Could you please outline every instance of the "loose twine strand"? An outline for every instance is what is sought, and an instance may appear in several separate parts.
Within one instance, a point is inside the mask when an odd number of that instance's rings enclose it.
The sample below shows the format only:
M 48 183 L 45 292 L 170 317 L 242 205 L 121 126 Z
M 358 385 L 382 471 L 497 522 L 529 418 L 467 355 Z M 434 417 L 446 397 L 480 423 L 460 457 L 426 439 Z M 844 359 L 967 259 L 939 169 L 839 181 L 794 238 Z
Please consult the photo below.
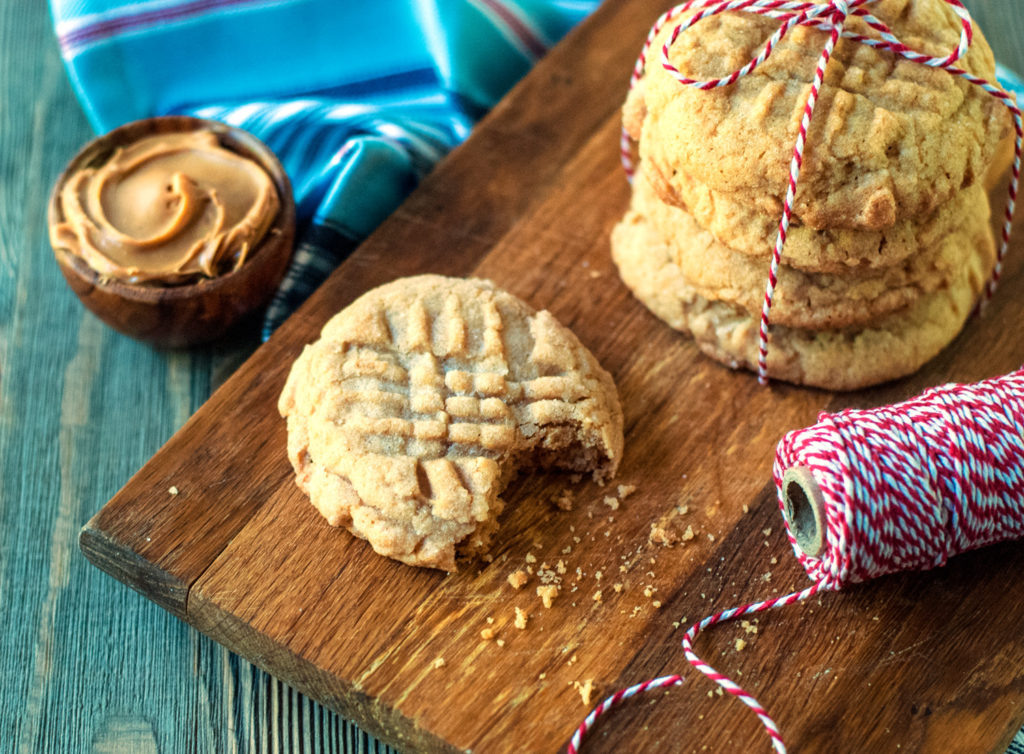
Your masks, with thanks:
M 905 570 L 926 569 L 944 564 L 950 556 L 995 542 L 1024 537 L 1024 369 L 1004 377 L 972 385 L 951 385 L 932 389 L 904 404 L 865 411 L 848 410 L 834 415 L 822 414 L 815 426 L 789 433 L 778 446 L 774 472 L 780 507 L 784 507 L 782 475 L 787 467 L 806 466 L 820 485 L 826 508 L 826 550 L 819 558 L 802 553 L 787 520 L 786 528 L 790 543 L 813 583 L 805 589 L 715 613 L 689 627 L 682 642 L 686 661 L 756 713 L 776 752 L 784 754 L 787 750 L 776 722 L 754 697 L 694 653 L 693 642 L 702 631 L 716 624 L 809 599 L 821 590 L 836 591 L 846 585 Z M 982 301 L 990 299 L 998 284 L 1009 243 L 1020 178 L 1024 122 L 1013 98 L 995 85 L 954 65 L 967 51 L 974 35 L 971 17 L 959 0 L 945 0 L 962 22 L 958 45 L 945 57 L 928 56 L 904 45 L 885 24 L 862 8 L 875 0 L 834 0 L 824 4 L 775 0 L 689 0 L 666 11 L 653 24 L 631 75 L 631 90 L 643 74 L 650 46 L 666 25 L 691 9 L 701 10 L 676 27 L 662 48 L 661 66 L 681 84 L 706 90 L 731 84 L 760 66 L 790 29 L 801 24 L 830 32 L 815 71 L 792 156 L 788 184 L 765 291 L 759 331 L 758 381 L 766 385 L 770 315 L 784 245 L 790 224 L 809 128 L 828 63 L 838 39 L 843 37 L 961 77 L 999 100 L 1011 113 L 1016 134 L 1013 164 L 997 258 Z M 730 11 L 750 12 L 783 21 L 756 58 L 725 77 L 704 81 L 686 78 L 669 60 L 670 49 L 679 36 L 704 18 Z M 649 690 L 680 685 L 684 679 L 673 673 L 617 691 L 591 711 L 571 737 L 567 754 L 577 754 L 583 739 L 599 717 L 624 700 Z M 845 31 L 844 25 L 850 14 L 861 18 L 880 38 Z M 634 172 L 629 135 L 623 130 L 620 144 L 622 162 L 630 181 Z
M 819 57 L 791 158 L 787 188 L 772 254 L 760 316 L 758 354 L 758 382 L 766 386 L 769 377 L 767 361 L 770 330 L 770 317 L 783 250 L 789 230 L 809 130 L 826 69 L 837 41 L 841 37 L 878 49 L 884 49 L 915 63 L 942 69 L 979 87 L 1005 105 L 1011 113 L 1016 134 L 1014 157 L 997 259 L 983 295 L 983 303 L 990 299 L 998 284 L 1009 243 L 1020 178 L 1024 122 L 1013 97 L 994 84 L 954 65 L 968 50 L 974 37 L 971 16 L 959 0 L 944 0 L 961 20 L 961 35 L 955 48 L 945 57 L 929 56 L 909 48 L 897 38 L 889 27 L 862 7 L 877 0 L 836 0 L 826 3 L 774 0 L 733 0 L 726 2 L 707 0 L 689 0 L 666 11 L 653 24 L 629 79 L 631 91 L 642 76 L 647 64 L 649 49 L 663 28 L 684 13 L 699 8 L 698 12 L 676 26 L 661 50 L 661 65 L 679 84 L 704 90 L 728 86 L 756 69 L 769 58 L 780 41 L 794 26 L 806 26 L 829 32 L 829 36 Z M 742 11 L 781 20 L 781 26 L 768 40 L 759 55 L 737 70 L 721 78 L 706 80 L 688 78 L 673 65 L 669 57 L 670 49 L 681 34 L 706 18 L 729 11 Z M 635 169 L 632 157 L 631 139 L 624 128 L 620 138 L 621 159 L 628 178 L 632 180 Z M 875 38 L 844 30 L 849 15 L 857 16 L 880 37 Z
M 868 410 L 847 410 L 834 414 L 821 413 L 817 425 L 787 433 L 778 446 L 773 470 L 780 508 L 784 509 L 783 475 L 788 468 L 807 467 L 822 491 L 825 513 L 825 548 L 820 556 L 809 556 L 800 549 L 788 520 L 785 529 L 798 560 L 814 583 L 801 591 L 725 610 L 705 618 L 687 629 L 682 644 L 687 662 L 745 704 L 758 716 L 776 752 L 787 752 L 777 724 L 756 698 L 704 661 L 693 651 L 693 642 L 702 631 L 716 624 L 805 600 L 820 591 L 832 591 L 897 572 L 936 568 L 957 554 L 994 543 L 1024 538 L 1024 367 L 1012 374 L 970 385 L 952 384 L 934 388 L 904 403 Z M 682 684 L 681 675 L 667 675 L 621 690 L 601 702 L 578 727 L 568 747 L 569 754 L 577 754 L 583 738 L 601 715 L 625 699 L 648 690 Z

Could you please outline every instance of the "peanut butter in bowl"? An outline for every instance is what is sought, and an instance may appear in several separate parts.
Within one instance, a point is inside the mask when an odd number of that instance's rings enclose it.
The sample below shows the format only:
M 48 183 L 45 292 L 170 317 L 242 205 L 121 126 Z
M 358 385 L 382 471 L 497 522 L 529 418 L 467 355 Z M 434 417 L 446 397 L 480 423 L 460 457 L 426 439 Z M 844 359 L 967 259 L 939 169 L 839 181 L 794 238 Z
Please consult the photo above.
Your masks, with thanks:
M 258 163 L 221 147 L 216 134 L 205 130 L 154 135 L 116 150 L 104 165 L 80 169 L 67 180 L 60 193 L 65 218 L 51 229 L 56 243 L 78 256 L 101 275 L 131 283 L 175 284 L 203 277 L 212 278 L 240 267 L 255 244 L 265 236 L 281 205 L 271 177 Z
M 50 209 L 50 241 L 66 279 L 87 307 L 116 329 L 160 346 L 181 346 L 215 338 L 246 313 L 266 303 L 286 269 L 294 233 L 294 207 L 286 175 L 270 150 L 248 133 L 219 123 L 182 116 L 135 121 L 91 142 L 71 162 L 54 189 Z

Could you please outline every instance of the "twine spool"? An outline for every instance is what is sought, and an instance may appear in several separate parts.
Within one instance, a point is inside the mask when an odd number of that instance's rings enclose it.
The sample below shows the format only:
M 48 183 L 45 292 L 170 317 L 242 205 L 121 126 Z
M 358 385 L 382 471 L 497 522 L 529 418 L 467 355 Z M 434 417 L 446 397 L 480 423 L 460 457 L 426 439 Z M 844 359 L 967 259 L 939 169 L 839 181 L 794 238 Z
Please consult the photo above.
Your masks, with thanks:
M 807 599 L 820 591 L 837 591 L 848 585 L 899 572 L 939 567 L 956 554 L 994 543 L 1024 538 L 1024 368 L 1008 375 L 969 385 L 951 384 L 927 390 L 922 395 L 893 406 L 820 415 L 816 425 L 788 433 L 778 444 L 774 467 L 774 479 L 788 537 L 798 559 L 813 582 L 811 586 L 776 599 L 757 602 L 716 613 L 689 627 L 682 644 L 688 662 L 740 700 L 757 714 L 778 753 L 786 751 L 779 728 L 757 699 L 698 657 L 691 647 L 698 633 L 712 625 Z M 674 674 L 642 683 L 612 695 L 591 712 L 575 733 L 568 750 L 575 754 L 583 737 L 598 717 L 622 700 L 650 689 L 680 684 L 683 677 Z
M 929 389 L 920 396 L 894 406 L 821 415 L 816 426 L 788 433 L 778 446 L 774 470 L 780 505 L 793 550 L 811 579 L 831 590 L 899 571 L 924 570 L 944 564 L 951 557 L 971 549 L 1024 536 L 1024 368 L 1006 376 L 970 385 L 947 385 Z

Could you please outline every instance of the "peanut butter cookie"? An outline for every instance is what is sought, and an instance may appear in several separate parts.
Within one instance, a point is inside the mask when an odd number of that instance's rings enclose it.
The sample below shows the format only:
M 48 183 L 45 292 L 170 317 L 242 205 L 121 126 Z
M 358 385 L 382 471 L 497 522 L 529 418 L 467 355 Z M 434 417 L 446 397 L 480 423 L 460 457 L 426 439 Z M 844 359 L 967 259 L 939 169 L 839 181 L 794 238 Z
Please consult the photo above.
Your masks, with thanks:
M 980 183 L 961 193 L 970 195 L 955 203 L 963 214 L 946 222 L 947 230 L 942 234 L 929 234 L 931 241 L 896 265 L 859 271 L 849 270 L 843 274 L 809 273 L 789 266 L 789 244 L 784 251 L 772 312 L 772 324 L 817 330 L 843 328 L 870 323 L 885 315 L 905 308 L 922 296 L 947 286 L 970 261 L 974 239 L 987 231 L 990 207 Z M 660 237 L 687 284 L 706 299 L 734 304 L 756 317 L 760 314 L 768 272 L 771 241 L 764 241 L 759 259 L 733 250 L 719 242 L 684 210 L 662 203 L 640 169 L 634 185 L 632 212 L 642 216 L 654 235 Z M 857 231 L 844 231 L 847 236 L 857 236 Z
M 976 181 L 981 181 L 1010 122 L 1005 107 L 984 91 L 959 77 L 847 39 L 840 39 L 830 62 L 809 133 L 794 211 L 797 222 L 811 228 L 850 228 L 879 230 L 907 218 L 926 216 Z M 828 34 L 805 26 L 792 29 L 762 66 L 729 86 L 704 91 L 678 84 L 660 65 L 661 47 L 677 24 L 670 22 L 655 41 L 641 91 L 627 102 L 625 123 L 634 133 L 641 114 L 640 153 L 681 196 L 684 181 L 696 181 L 713 191 L 742 197 L 764 215 L 777 215 L 786 191 L 791 155 L 819 54 Z M 675 41 L 669 59 L 686 76 L 704 80 L 725 76 L 758 55 L 768 37 L 778 28 L 779 21 L 748 13 L 724 13 L 703 20 Z M 927 55 L 944 56 L 957 45 L 960 21 L 943 0 L 882 0 L 867 9 L 887 24 L 906 45 Z M 957 65 L 990 81 L 995 81 L 993 54 L 980 32 L 975 28 L 973 44 Z M 873 36 L 862 19 L 850 15 L 846 29 Z
M 929 215 L 910 217 L 882 230 L 861 230 L 837 228 L 816 229 L 797 224 L 790 225 L 784 252 L 784 260 L 787 265 L 811 273 L 827 273 L 853 277 L 906 263 L 924 249 L 935 248 L 972 213 L 988 216 L 990 212 L 983 183 L 979 182 L 957 193 Z M 675 207 L 684 210 L 719 242 L 733 250 L 766 263 L 770 258 L 783 209 L 780 203 L 762 207 L 746 195 L 717 192 L 678 173 L 673 188 L 650 166 L 642 165 L 642 171 L 651 188 L 644 187 L 636 180 L 638 191 L 653 191 L 667 208 L 649 209 L 648 214 L 652 223 L 667 234 L 676 222 Z
M 394 281 L 365 294 L 325 324 L 319 340 L 305 349 L 293 366 L 278 405 L 288 424 L 288 452 L 299 485 L 327 521 L 367 540 L 378 553 L 410 564 L 456 571 L 456 556 L 486 551 L 504 504 L 499 494 L 522 465 L 592 472 L 600 480 L 613 475 L 622 457 L 623 419 L 613 380 L 574 335 L 546 311 L 537 312 L 486 280 L 464 280 L 427 275 Z

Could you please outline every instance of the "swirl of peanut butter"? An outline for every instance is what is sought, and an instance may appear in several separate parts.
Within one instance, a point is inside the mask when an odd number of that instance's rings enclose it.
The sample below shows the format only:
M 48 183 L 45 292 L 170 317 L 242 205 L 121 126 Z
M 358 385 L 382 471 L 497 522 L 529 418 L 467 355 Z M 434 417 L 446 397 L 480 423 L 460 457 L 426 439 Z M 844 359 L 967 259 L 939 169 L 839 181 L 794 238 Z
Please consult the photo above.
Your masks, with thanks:
M 113 152 L 104 164 L 74 172 L 59 191 L 63 218 L 52 229 L 54 244 L 80 257 L 103 277 L 133 283 L 173 285 L 221 275 L 238 268 L 268 231 L 281 205 L 273 180 L 259 163 L 222 147 L 216 134 L 206 130 L 152 135 Z

